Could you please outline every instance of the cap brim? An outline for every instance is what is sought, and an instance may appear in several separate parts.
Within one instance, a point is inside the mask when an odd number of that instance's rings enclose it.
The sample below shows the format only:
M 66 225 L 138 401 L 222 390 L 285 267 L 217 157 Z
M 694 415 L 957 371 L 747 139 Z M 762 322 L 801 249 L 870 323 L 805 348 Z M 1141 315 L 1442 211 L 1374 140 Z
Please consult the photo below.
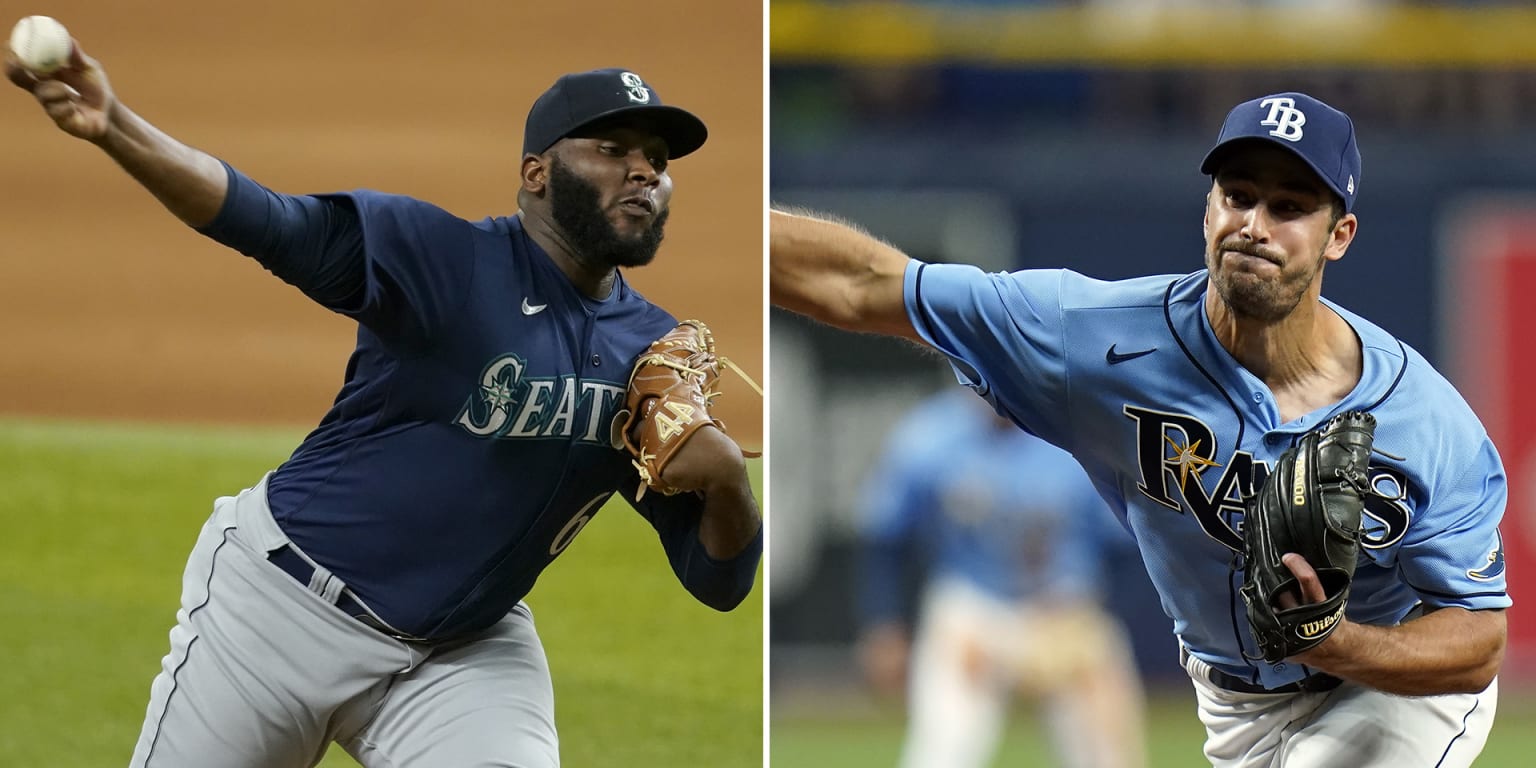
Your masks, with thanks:
M 705 124 L 692 113 L 677 107 L 661 105 L 644 106 L 638 105 L 619 108 L 597 115 L 571 130 L 565 136 L 571 136 L 600 123 L 633 121 L 643 129 L 652 132 L 667 142 L 669 158 L 673 159 L 685 156 L 699 149 L 706 141 L 708 134 Z
M 1349 199 L 1311 159 L 1296 149 L 1294 145 L 1284 140 L 1263 135 L 1245 135 L 1231 138 L 1218 144 L 1210 150 L 1201 163 L 1200 170 L 1205 175 L 1214 176 L 1224 157 L 1231 153 L 1238 145 L 1246 143 L 1261 143 L 1281 147 L 1303 161 L 1313 172 L 1322 183 L 1344 201 L 1347 209 Z

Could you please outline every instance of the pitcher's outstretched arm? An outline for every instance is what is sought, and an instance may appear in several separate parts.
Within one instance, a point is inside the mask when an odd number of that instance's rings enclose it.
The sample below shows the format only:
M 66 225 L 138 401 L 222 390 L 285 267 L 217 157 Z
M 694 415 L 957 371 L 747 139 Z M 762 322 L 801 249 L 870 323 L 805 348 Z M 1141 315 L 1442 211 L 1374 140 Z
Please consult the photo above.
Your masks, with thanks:
M 921 341 L 907 313 L 903 295 L 904 272 L 912 259 L 896 248 L 877 239 L 851 225 L 801 211 L 773 210 L 770 215 L 770 297 L 773 304 L 842 329 L 891 335 Z

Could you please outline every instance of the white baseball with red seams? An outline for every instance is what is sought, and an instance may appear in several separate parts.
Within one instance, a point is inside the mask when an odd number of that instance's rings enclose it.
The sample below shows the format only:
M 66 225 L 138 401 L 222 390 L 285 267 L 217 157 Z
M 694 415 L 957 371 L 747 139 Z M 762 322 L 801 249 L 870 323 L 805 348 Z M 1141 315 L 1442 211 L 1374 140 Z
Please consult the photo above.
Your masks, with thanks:
M 44 75 L 50 74 L 68 63 L 72 48 L 71 35 L 59 21 L 47 16 L 34 15 L 23 18 L 13 28 L 9 41 L 10 48 L 22 66 L 35 74 Z

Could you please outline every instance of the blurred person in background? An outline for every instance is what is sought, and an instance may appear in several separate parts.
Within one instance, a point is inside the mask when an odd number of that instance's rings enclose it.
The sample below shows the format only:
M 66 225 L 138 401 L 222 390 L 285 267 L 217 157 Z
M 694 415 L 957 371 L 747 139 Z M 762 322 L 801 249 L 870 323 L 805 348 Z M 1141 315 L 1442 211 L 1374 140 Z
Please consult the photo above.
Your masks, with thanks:
M 883 695 L 907 694 L 908 727 L 901 760 L 903 768 L 980 768 L 990 763 L 1003 737 L 1008 703 L 1015 693 L 1043 699 L 1051 738 L 1061 764 L 1075 768 L 1118 768 L 1144 765 L 1142 693 L 1124 628 L 1098 604 L 1107 557 L 1134 557 L 1132 542 L 1111 515 L 1072 456 L 1018 429 L 967 392 L 946 390 L 924 402 L 892 430 L 882 457 L 865 484 L 861 514 L 864 549 L 860 589 L 860 661 L 871 684 Z M 926 568 L 915 635 L 908 621 L 907 588 L 917 569 Z

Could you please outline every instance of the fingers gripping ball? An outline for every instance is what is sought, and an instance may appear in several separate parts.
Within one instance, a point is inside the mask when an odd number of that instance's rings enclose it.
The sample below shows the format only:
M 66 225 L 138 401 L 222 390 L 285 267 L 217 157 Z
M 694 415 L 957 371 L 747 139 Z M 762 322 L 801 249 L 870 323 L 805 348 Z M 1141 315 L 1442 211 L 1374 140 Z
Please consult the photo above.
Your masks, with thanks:
M 1364 499 L 1370 492 L 1368 468 L 1376 421 L 1369 413 L 1351 412 L 1334 417 L 1322 428 L 1309 433 L 1281 457 L 1258 494 L 1247 499 L 1243 528 L 1245 571 L 1241 593 L 1253 633 L 1265 660 L 1273 663 L 1321 644 L 1338 625 L 1344 613 L 1360 547 Z M 1280 558 L 1289 551 L 1301 555 L 1316 571 L 1326 597 L 1322 602 L 1282 606 L 1281 596 L 1301 594 L 1298 581 Z
M 13 28 L 9 42 L 10 48 L 18 61 L 24 68 L 37 75 L 48 75 L 67 64 L 72 50 L 72 40 L 66 28 L 55 19 L 45 16 L 29 16 L 20 20 Z
M 722 362 L 736 370 L 727 359 L 716 355 L 713 337 L 706 325 L 698 320 L 686 320 L 652 344 L 638 359 L 631 373 L 621 430 L 623 444 L 631 455 L 642 481 L 636 495 L 638 501 L 648 488 L 670 495 L 682 491 L 664 482 L 662 475 L 667 465 L 688 440 L 702 427 L 712 425 L 724 431 L 724 425 L 708 413 L 712 402 L 719 394 L 718 384 Z

